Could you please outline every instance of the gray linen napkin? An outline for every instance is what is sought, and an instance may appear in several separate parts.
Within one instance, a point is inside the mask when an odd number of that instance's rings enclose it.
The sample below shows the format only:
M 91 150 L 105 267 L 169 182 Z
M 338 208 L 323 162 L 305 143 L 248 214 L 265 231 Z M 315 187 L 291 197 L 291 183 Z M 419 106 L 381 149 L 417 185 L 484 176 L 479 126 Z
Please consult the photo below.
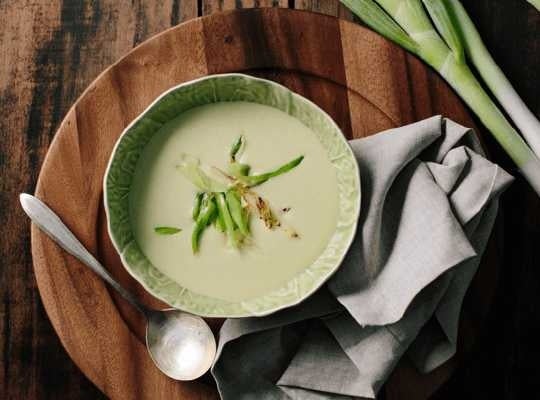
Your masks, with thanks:
M 326 286 L 299 305 L 262 318 L 228 319 L 220 331 L 217 360 L 211 370 L 223 399 L 344 399 L 362 397 L 373 398 L 401 357 L 406 353 L 421 371 L 428 372 L 445 362 L 455 353 L 459 315 L 463 298 L 478 265 L 490 234 L 497 211 L 498 197 L 513 179 L 506 172 L 480 155 L 482 151 L 473 132 L 447 119 L 438 116 L 409 125 L 350 142 L 361 170 L 362 202 L 358 232 L 345 261 Z

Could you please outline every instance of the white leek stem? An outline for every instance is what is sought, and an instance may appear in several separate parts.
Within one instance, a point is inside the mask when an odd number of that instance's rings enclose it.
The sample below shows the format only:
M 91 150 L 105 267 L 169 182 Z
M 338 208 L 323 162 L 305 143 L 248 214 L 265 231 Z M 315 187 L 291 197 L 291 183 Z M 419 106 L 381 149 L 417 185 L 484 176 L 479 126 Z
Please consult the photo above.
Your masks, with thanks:
M 540 161 L 538 158 L 534 157 L 526 163 L 520 167 L 520 171 L 522 175 L 528 182 L 538 195 L 540 196 Z
M 483 42 L 476 28 L 465 10 L 459 0 L 446 0 L 449 7 L 458 24 L 458 29 L 460 29 L 465 50 L 472 62 L 491 91 L 517 126 L 524 137 L 536 155 L 540 157 L 540 122 L 523 101 L 514 89 L 502 71 L 496 64 Z
M 539 12 L 540 10 L 540 0 L 527 0 L 530 4 L 534 6 Z
M 467 65 L 458 61 L 448 46 L 434 29 L 419 0 L 378 0 L 379 4 L 390 14 L 418 45 L 418 55 L 442 75 L 448 83 L 452 86 L 492 133 L 501 145 L 519 167 L 529 162 L 534 155 L 530 149 L 483 89 Z
M 539 175 L 540 173 L 540 162 L 531 149 L 523 140 L 516 130 L 512 126 L 484 90 L 472 72 L 466 64 L 460 64 L 451 54 L 446 62 L 439 72 L 446 80 L 458 93 L 461 97 L 480 119 L 520 169 L 525 165 L 531 165 L 531 160 L 537 160 L 533 164 L 539 165 Z M 538 179 L 537 185 L 540 189 L 540 175 L 533 179 Z

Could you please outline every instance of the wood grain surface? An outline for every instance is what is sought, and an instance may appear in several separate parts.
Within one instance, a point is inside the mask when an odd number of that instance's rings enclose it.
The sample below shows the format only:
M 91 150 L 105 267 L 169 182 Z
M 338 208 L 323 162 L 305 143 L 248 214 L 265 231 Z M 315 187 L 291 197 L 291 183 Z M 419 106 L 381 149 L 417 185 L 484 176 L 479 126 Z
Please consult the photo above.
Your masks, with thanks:
M 78 370 L 66 355 L 43 310 L 36 287 L 29 251 L 29 225 L 17 205 L 17 194 L 22 191 L 33 191 L 39 169 L 54 133 L 69 107 L 101 70 L 146 38 L 170 26 L 199 15 L 232 8 L 267 6 L 295 7 L 328 13 L 350 19 L 350 14 L 333 1 L 178 1 L 144 2 L 82 1 L 42 2 L 24 1 L 0 3 L 0 38 L 3 60 L 0 64 L 0 103 L 2 107 L 0 146 L 0 214 L 5 234 L 0 246 L 2 261 L 0 272 L 0 398 L 13 399 L 99 398 L 103 396 Z M 539 202 L 520 178 L 503 200 L 504 209 L 499 220 L 500 237 L 490 254 L 502 264 L 495 303 L 473 348 L 453 378 L 432 397 L 442 399 L 479 397 L 513 399 L 522 398 L 539 384 L 535 358 L 539 351 L 537 340 L 540 315 L 538 309 L 540 273 L 538 269 Z M 538 112 L 540 106 L 538 73 L 540 20 L 536 12 L 523 1 L 477 1 L 465 2 L 500 64 L 508 73 L 527 102 Z M 332 109 L 332 98 L 322 89 L 320 98 L 347 131 L 367 132 L 379 125 L 365 127 L 353 118 L 345 119 L 338 106 Z M 512 166 L 493 142 L 486 139 L 493 158 L 512 171 Z M 83 209 L 73 210 L 82 214 L 96 213 L 96 227 L 104 227 L 100 211 Z M 138 321 L 118 303 L 128 325 L 135 327 Z M 79 226 L 79 233 L 89 241 L 90 226 Z M 301 81 L 300 88 L 308 94 L 314 84 Z M 282 74 L 276 78 L 293 85 L 295 78 Z M 419 67 L 417 60 L 406 58 L 411 70 Z M 481 281 L 494 279 L 493 274 L 484 271 Z M 467 300 L 474 305 L 486 298 L 484 292 L 481 297 Z M 90 294 L 95 288 L 82 286 L 76 289 Z M 396 398 L 390 387 L 381 397 Z M 407 374 L 393 378 L 411 384 Z M 349 108 L 361 101 L 348 96 Z M 100 248 L 106 258 L 106 244 L 100 243 L 93 250 Z M 394 105 L 396 112 L 406 120 L 409 116 Z M 470 320 L 481 319 L 473 308 Z M 87 177 L 95 172 L 83 170 L 77 172 Z M 61 265 L 67 261 L 65 256 L 54 260 Z M 415 117 L 433 111 L 423 108 Z M 84 142 L 69 145 L 86 147 Z M 343 48 L 355 44 L 343 42 Z M 71 271 L 75 279 L 80 271 Z M 138 334 L 136 329 L 132 340 L 136 341 Z M 136 383 L 140 376 L 130 376 Z M 94 341 L 92 330 L 87 336 Z M 89 298 L 87 306 L 94 306 Z
M 272 8 L 257 10 L 231 10 L 194 20 L 160 34 L 135 49 L 99 76 L 76 102 L 60 125 L 41 170 L 36 191 L 38 196 L 56 211 L 87 247 L 101 258 L 114 276 L 152 307 L 167 307 L 153 299 L 126 273 L 108 239 L 102 202 L 102 180 L 110 153 L 120 132 L 161 93 L 172 86 L 204 75 L 240 71 L 273 79 L 313 100 L 333 117 L 348 138 L 358 138 L 441 113 L 467 126 L 475 126 L 461 103 L 445 83 L 417 60 L 372 32 L 352 23 L 312 13 Z M 144 347 L 144 321 L 92 273 L 69 257 L 37 229 L 33 229 L 32 252 L 37 283 L 47 312 L 67 351 L 78 366 L 105 394 L 114 399 L 145 398 L 212 398 L 216 392 L 206 383 L 180 383 L 169 380 L 153 367 Z M 476 280 L 469 291 L 477 300 L 464 305 L 464 319 L 459 356 L 427 376 L 420 374 L 404 359 L 396 368 L 385 387 L 388 399 L 425 399 L 444 382 L 473 342 L 490 304 L 493 280 Z M 492 276 L 498 272 L 498 263 L 491 253 L 486 256 L 482 269 Z M 321 37 L 321 42 L 306 41 L 305 37 Z

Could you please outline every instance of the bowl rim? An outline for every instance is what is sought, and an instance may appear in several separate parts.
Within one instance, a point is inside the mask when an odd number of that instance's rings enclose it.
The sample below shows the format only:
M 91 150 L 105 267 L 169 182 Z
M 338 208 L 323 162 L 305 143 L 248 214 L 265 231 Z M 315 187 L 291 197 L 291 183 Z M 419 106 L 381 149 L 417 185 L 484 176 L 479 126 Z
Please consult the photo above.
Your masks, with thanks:
M 324 285 L 340 267 L 349 251 L 358 230 L 362 194 L 360 169 L 355 157 L 351 146 L 340 128 L 332 118 L 325 111 L 312 101 L 281 84 L 270 80 L 242 73 L 222 73 L 220 74 L 210 74 L 178 84 L 164 91 L 158 96 L 126 126 L 117 139 L 112 149 L 103 177 L 103 201 L 107 223 L 107 233 L 116 252 L 119 256 L 123 267 L 149 294 L 174 308 L 203 317 L 216 318 L 262 317 L 299 304 L 312 295 Z M 169 300 L 149 287 L 146 281 L 136 274 L 126 259 L 125 255 L 114 238 L 108 201 L 107 179 L 119 146 L 122 140 L 136 123 L 144 117 L 162 99 L 169 94 L 183 87 L 195 85 L 206 80 L 226 78 L 229 77 L 238 77 L 248 80 L 261 82 L 287 92 L 295 99 L 306 103 L 324 117 L 334 129 L 341 133 L 341 139 L 348 149 L 353 160 L 353 175 L 358 194 L 353 213 L 354 219 L 350 235 L 347 239 L 343 250 L 331 270 L 322 276 L 310 289 L 293 301 L 288 301 L 260 312 L 254 311 L 244 308 L 245 313 L 227 315 L 222 313 L 203 313 L 169 304 Z M 267 294 L 262 294 L 246 301 L 263 297 Z M 227 300 L 211 297 L 216 302 Z M 157 267 L 152 264 L 153 267 L 163 274 Z M 233 303 L 242 303 L 242 301 L 230 302 Z M 281 287 L 273 290 L 278 291 Z M 191 289 L 183 288 L 189 291 Z

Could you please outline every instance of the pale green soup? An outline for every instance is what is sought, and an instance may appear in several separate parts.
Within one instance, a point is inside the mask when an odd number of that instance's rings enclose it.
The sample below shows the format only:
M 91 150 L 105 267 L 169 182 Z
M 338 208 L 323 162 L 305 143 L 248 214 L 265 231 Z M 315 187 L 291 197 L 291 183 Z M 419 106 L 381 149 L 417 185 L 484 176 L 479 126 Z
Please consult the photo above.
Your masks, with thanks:
M 138 162 L 130 195 L 130 209 L 135 237 L 141 249 L 156 268 L 183 286 L 198 293 L 230 301 L 239 301 L 259 296 L 276 289 L 307 267 L 323 252 L 336 227 L 338 204 L 336 173 L 324 149 L 313 132 L 299 121 L 285 113 L 269 106 L 244 102 L 222 102 L 195 108 L 171 121 L 156 134 L 145 148 Z M 246 138 L 246 148 L 239 160 L 251 165 L 253 174 L 268 171 L 300 155 L 306 156 L 298 167 L 255 188 L 256 192 L 268 200 L 278 218 L 298 232 L 300 238 L 294 239 L 280 230 L 269 231 L 254 214 L 251 218 L 252 242 L 238 250 L 227 247 L 226 236 L 212 228 L 206 229 L 201 240 L 199 253 L 193 255 L 190 238 L 193 224 L 191 217 L 193 199 L 197 190 L 176 168 L 183 153 L 199 157 L 202 163 L 226 169 L 230 146 L 242 133 Z M 173 226 L 183 228 L 182 232 L 169 236 L 159 235 L 154 232 L 155 226 Z M 289 212 L 282 212 L 282 208 L 290 208 Z

